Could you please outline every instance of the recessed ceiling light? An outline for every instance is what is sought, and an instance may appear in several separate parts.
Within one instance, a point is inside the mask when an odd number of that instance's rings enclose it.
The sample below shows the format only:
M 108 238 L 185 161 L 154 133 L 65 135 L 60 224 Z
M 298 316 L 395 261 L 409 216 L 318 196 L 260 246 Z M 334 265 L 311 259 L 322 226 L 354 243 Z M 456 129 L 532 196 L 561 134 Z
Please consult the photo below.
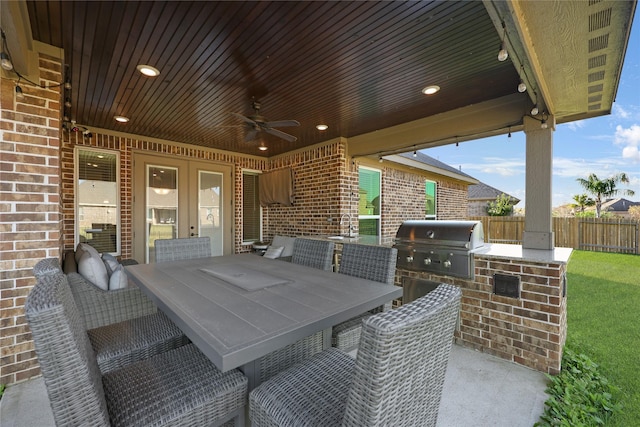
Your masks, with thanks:
M 117 122 L 123 123 L 127 123 L 129 120 L 129 118 L 122 116 L 116 116 L 114 117 Z
M 425 87 L 421 92 L 427 95 L 430 95 L 434 94 L 440 90 L 440 87 L 436 85 L 432 85 Z
M 316 126 L 317 129 L 321 131 L 324 131 L 328 129 L 328 125 L 322 124 L 320 124 Z
M 138 71 L 144 75 L 152 77 L 158 76 L 161 73 L 158 69 L 154 67 L 149 65 L 141 64 L 136 67 Z

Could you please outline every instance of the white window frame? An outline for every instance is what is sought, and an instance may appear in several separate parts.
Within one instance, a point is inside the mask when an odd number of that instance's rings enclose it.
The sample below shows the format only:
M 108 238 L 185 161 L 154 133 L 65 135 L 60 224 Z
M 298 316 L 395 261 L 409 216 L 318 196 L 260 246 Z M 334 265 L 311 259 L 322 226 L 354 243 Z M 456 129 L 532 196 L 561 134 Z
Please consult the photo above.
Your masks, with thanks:
M 242 196 L 244 193 L 244 179 L 246 175 L 258 176 L 262 174 L 262 171 L 250 169 L 242 169 Z M 262 207 L 258 201 L 259 215 L 259 238 L 258 240 L 262 241 L 263 235 L 263 225 L 264 227 L 263 218 L 263 211 Z M 242 200 L 242 216 L 243 226 L 241 227 L 242 237 L 242 245 L 249 245 L 255 242 L 257 240 L 246 240 L 244 236 L 244 197 Z M 258 188 L 255 189 L 258 191 Z
M 80 229 L 79 183 L 80 169 L 79 161 L 80 161 L 80 151 L 90 151 L 96 153 L 103 153 L 116 156 L 116 176 L 115 180 L 116 186 L 116 252 L 110 252 L 111 255 L 117 256 L 121 255 L 122 238 L 121 217 L 121 182 L 120 178 L 121 174 L 121 169 L 120 154 L 118 151 L 102 149 L 92 147 L 76 146 L 74 149 L 74 234 L 74 249 L 80 242 L 80 237 L 79 233 Z

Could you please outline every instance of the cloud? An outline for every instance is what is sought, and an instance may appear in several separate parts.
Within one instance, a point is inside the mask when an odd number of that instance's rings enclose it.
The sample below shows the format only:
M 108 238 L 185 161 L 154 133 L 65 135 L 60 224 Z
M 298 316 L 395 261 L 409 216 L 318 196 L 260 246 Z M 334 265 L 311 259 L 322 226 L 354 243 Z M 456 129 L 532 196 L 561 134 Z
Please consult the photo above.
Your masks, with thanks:
M 631 113 L 623 108 L 623 107 L 617 104 L 613 104 L 613 116 L 619 119 L 627 119 L 631 117 Z
M 464 171 L 473 175 L 473 171 L 489 174 L 494 174 L 502 176 L 510 176 L 523 175 L 525 170 L 525 159 L 513 158 L 485 157 L 480 159 L 477 163 L 469 163 L 462 165 Z
M 614 139 L 614 144 L 623 146 L 622 155 L 623 159 L 629 159 L 634 162 L 640 162 L 640 154 L 639 150 L 640 144 L 640 125 L 634 124 L 628 128 L 624 128 L 619 125 L 616 128 Z
M 586 124 L 585 120 L 576 120 L 578 121 L 571 122 L 567 124 L 567 126 L 570 130 L 575 131 L 585 127 L 587 125 Z

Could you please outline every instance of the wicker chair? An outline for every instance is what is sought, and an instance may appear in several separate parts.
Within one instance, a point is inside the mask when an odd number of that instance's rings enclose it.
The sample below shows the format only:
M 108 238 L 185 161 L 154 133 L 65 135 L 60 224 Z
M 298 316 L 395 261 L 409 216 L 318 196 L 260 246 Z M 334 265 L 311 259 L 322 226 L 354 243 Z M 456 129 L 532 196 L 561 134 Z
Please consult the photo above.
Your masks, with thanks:
M 361 339 L 356 359 L 335 348 L 328 349 L 276 376 L 254 389 L 249 396 L 249 415 L 253 426 L 377 426 L 435 426 L 462 293 L 456 286 L 443 284 L 429 294 L 397 309 L 377 314 L 364 320 Z
M 393 285 L 395 280 L 395 275 L 397 259 L 397 248 L 344 243 L 339 268 L 339 273 Z M 357 348 L 360 337 L 362 320 L 375 313 L 391 309 L 391 303 L 387 304 L 355 317 L 333 327 L 332 334 L 332 346 L 348 352 Z
M 335 245 L 334 242 L 319 240 L 299 238 L 296 238 L 294 242 L 292 259 L 291 262 L 293 263 L 307 266 L 328 271 L 332 271 L 333 267 L 333 257 Z
M 87 328 L 86 318 L 92 319 L 92 325 L 103 325 L 85 329 L 95 353 L 100 370 L 104 374 L 113 370 L 187 344 L 189 340 L 177 326 L 163 313 L 154 309 L 148 314 L 146 298 L 142 300 L 140 291 L 130 293 L 129 288 L 110 291 L 104 291 L 87 282 L 80 274 L 74 273 L 64 276 L 56 258 L 48 258 L 38 262 L 33 269 L 35 277 L 40 280 L 48 276 L 63 275 L 66 288 L 70 289 L 76 307 L 81 316 L 83 326 Z M 127 297 L 136 300 L 140 303 L 132 303 Z
M 243 425 L 247 385 L 246 379 L 237 369 L 223 374 L 192 344 L 155 356 L 102 376 L 93 350 L 84 329 L 84 324 L 63 274 L 42 275 L 29 295 L 25 307 L 26 317 L 32 332 L 37 356 L 45 382 L 56 425 L 124 426 L 143 425 L 165 426 L 220 425 L 232 419 L 239 425 Z
M 161 239 L 155 240 L 155 263 L 190 259 L 211 257 L 210 237 L 195 237 L 193 238 Z

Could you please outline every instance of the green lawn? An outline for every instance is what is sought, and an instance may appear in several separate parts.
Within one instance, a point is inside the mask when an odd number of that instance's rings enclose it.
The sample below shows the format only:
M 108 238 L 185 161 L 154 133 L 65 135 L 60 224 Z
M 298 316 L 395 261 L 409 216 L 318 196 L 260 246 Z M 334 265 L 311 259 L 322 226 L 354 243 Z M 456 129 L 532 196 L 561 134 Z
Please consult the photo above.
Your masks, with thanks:
M 640 426 L 640 256 L 579 251 L 574 251 L 568 265 L 567 302 L 568 329 L 567 346 L 577 352 L 585 354 L 602 367 L 602 372 L 620 391 L 617 397 L 623 406 L 622 411 L 610 420 L 606 425 L 619 427 Z

